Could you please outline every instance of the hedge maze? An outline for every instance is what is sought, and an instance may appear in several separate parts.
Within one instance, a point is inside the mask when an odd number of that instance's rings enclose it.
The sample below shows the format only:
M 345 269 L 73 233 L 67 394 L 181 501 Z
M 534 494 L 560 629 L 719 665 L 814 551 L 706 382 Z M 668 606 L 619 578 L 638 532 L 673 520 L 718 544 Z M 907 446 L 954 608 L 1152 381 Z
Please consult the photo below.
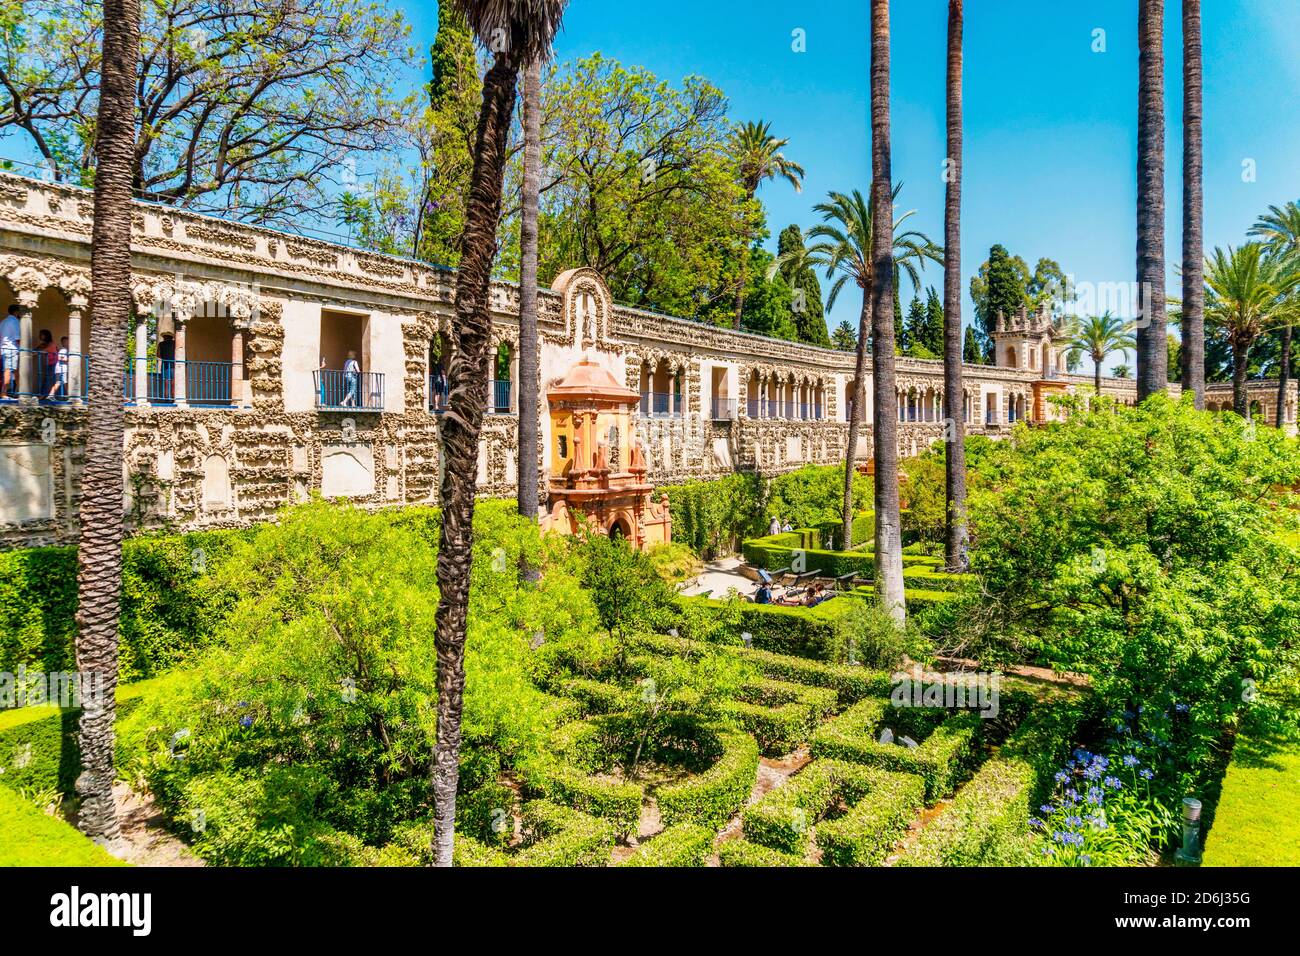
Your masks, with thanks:
M 1074 691 L 1004 677 L 997 719 L 985 719 L 970 707 L 895 706 L 894 675 L 857 666 L 836 664 L 738 646 L 719 647 L 676 637 L 632 638 L 621 679 L 599 674 L 567 677 L 550 685 L 560 711 L 573 716 L 552 733 L 553 762 L 525 777 L 511 833 L 457 837 L 457 862 L 461 865 L 781 866 L 978 865 L 1006 860 L 1027 844 L 1029 808 L 1087 713 L 1082 698 Z M 652 735 L 645 735 L 629 704 L 644 682 L 636 679 L 656 658 L 692 660 L 719 653 L 747 663 L 756 675 L 704 716 L 676 713 Z M 793 772 L 755 798 L 761 757 Z M 630 779 L 624 769 L 638 761 L 653 771 Z
M 618 670 L 607 673 L 564 673 L 548 683 L 555 723 L 545 765 L 502 772 L 498 765 L 462 775 L 473 782 L 458 802 L 455 863 L 465 866 L 918 866 L 987 865 L 1024 860 L 1029 816 L 1089 714 L 1088 699 L 1078 690 L 1003 677 L 996 719 L 969 706 L 896 706 L 895 674 L 741 646 L 721 646 L 662 636 L 628 639 Z M 67 790 L 76 770 L 67 743 L 76 712 L 36 708 L 0 722 L 0 761 L 7 785 Z M 744 677 L 724 698 L 697 708 L 688 703 L 647 726 L 644 676 L 666 661 L 698 662 L 707 655 L 745 664 Z M 392 843 L 369 852 L 375 861 L 392 866 L 429 863 L 432 824 L 402 827 Z M 124 688 L 120 704 L 128 709 L 156 681 Z

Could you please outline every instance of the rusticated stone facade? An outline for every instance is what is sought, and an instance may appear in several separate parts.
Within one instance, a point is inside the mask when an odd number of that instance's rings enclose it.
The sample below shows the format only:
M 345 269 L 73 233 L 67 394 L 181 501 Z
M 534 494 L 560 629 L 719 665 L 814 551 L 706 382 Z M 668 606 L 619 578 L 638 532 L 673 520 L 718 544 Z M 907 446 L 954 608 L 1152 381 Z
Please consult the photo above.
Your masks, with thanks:
M 437 356 L 450 346 L 454 274 L 428 265 L 141 203 L 134 211 L 133 259 L 137 328 L 123 347 L 127 421 L 125 481 L 130 529 L 230 527 L 265 520 L 286 504 L 317 494 L 374 507 L 436 502 L 439 479 Z M 808 463 L 834 463 L 843 457 L 854 356 L 618 306 L 598 273 L 575 268 L 540 295 L 541 398 L 541 475 L 548 475 L 551 420 L 545 396 L 579 361 L 593 361 L 643 397 L 635 423 L 649 482 L 658 485 L 749 469 L 774 474 Z M 0 174 L 0 299 L 19 306 L 22 350 L 34 349 L 41 329 L 67 341 L 67 371 L 55 380 L 41 353 L 22 351 L 15 401 L 0 402 L 0 547 L 74 542 L 86 417 L 81 401 L 89 342 L 91 195 L 83 190 Z M 480 448 L 478 491 L 485 496 L 513 496 L 517 474 L 517 288 L 500 283 L 493 288 L 494 336 L 501 353 Z M 1054 410 L 1041 399 L 1044 381 L 1065 392 L 1091 380 L 1017 362 L 1017 367 L 967 366 L 965 415 L 971 432 L 1001 435 L 1016 420 L 1048 417 Z M 942 363 L 905 359 L 898 360 L 902 455 L 923 450 L 943 433 Z M 1260 382 L 1251 395 L 1271 421 L 1275 393 Z M 1132 382 L 1107 379 L 1103 391 L 1132 402 Z M 864 460 L 871 449 L 868 427 L 858 450 Z M 52 383 L 55 402 L 42 401 Z

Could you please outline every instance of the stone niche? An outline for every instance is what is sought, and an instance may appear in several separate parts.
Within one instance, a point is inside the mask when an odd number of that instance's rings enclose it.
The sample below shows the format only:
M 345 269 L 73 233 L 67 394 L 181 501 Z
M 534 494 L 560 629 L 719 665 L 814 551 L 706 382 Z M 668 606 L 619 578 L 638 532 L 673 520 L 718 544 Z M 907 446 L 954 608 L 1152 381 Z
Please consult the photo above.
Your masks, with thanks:
M 374 455 L 370 443 L 355 443 L 321 448 L 321 494 L 327 498 L 355 498 L 372 496 L 375 492 Z
M 213 454 L 206 457 L 203 464 L 203 477 L 201 489 L 202 508 L 206 511 L 216 511 L 229 510 L 232 506 L 232 492 L 228 462 L 224 456 Z
M 35 520 L 47 520 L 54 516 L 53 473 L 51 447 L 44 444 L 0 444 L 0 524 L 14 524 Z

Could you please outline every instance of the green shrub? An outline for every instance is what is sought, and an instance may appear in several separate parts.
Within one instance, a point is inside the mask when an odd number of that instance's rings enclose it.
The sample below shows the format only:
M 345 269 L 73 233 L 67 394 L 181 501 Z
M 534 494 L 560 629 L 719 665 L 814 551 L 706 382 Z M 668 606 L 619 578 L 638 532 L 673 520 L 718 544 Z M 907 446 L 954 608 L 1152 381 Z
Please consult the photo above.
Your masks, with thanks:
M 128 865 L 116 859 L 59 817 L 47 815 L 32 803 L 6 787 L 0 787 L 0 858 L 0 866 L 45 867 L 87 867 Z
M 521 848 L 514 856 L 513 865 L 537 867 L 607 866 L 615 835 L 613 828 L 609 823 L 573 809 L 545 801 L 531 801 L 523 806 L 524 841 Z
M 913 564 L 905 566 L 903 574 L 906 587 L 920 590 L 939 591 L 965 591 L 976 585 L 976 579 L 967 574 L 952 574 L 930 566 Z
M 746 688 L 737 700 L 726 705 L 723 711 L 757 739 L 762 755 L 779 756 L 790 752 L 809 739 L 816 727 L 838 705 L 838 694 L 831 688 L 818 688 L 767 679 Z
M 764 677 L 795 683 L 834 689 L 839 695 L 841 705 L 846 706 L 867 697 L 883 697 L 889 695 L 894 683 L 890 673 L 856 666 L 827 663 L 741 647 L 727 647 L 726 651 L 754 665 Z M 658 654 L 675 655 L 688 655 L 700 653 L 706 648 L 696 642 L 681 638 L 644 636 L 637 639 L 636 644 Z
M 1031 801 L 1037 782 L 1033 768 L 1022 760 L 994 759 L 986 762 L 969 782 L 961 788 L 951 805 L 924 827 L 917 840 L 898 861 L 901 866 L 961 866 L 1006 865 L 1024 861 L 1023 849 L 1027 838 Z
M 774 478 L 769 485 L 766 518 L 775 517 L 794 526 L 807 528 L 842 519 L 844 484 L 844 465 L 808 465 Z M 855 514 L 871 507 L 872 483 L 867 476 L 855 472 L 852 482 L 852 493 Z
M 823 866 L 856 867 L 881 865 L 924 805 L 924 782 L 913 774 L 882 772 L 873 778 L 870 791 L 840 817 L 817 824 L 814 841 L 822 851 Z
M 638 783 L 610 780 L 595 776 L 571 765 L 563 764 L 544 774 L 540 788 L 547 798 L 608 821 L 618 836 L 625 837 L 635 834 L 639 822 L 644 795 L 643 788 Z
M 51 704 L 0 711 L 0 783 L 16 790 L 56 791 L 65 795 L 75 793 L 75 781 L 80 772 L 78 741 L 80 709 L 76 708 L 59 709 Z M 117 696 L 119 720 L 130 714 L 146 695 L 161 691 L 171 680 L 165 677 L 119 686 Z M 124 742 L 119 738 L 118 750 L 125 750 Z
M 819 660 L 843 662 L 850 658 L 849 639 L 843 628 L 846 618 L 870 614 L 870 603 L 854 595 L 841 595 L 811 608 L 713 601 L 707 598 L 694 597 L 677 599 L 683 607 L 716 616 L 727 614 L 735 616 L 728 619 L 731 641 L 735 644 L 742 633 L 750 633 L 754 648 L 780 654 Z
M 801 867 L 813 865 L 801 856 L 787 853 L 741 839 L 735 839 L 722 843 L 718 851 L 722 867 L 743 868 L 772 867 Z
M 755 803 L 746 807 L 742 813 L 742 827 L 745 838 L 754 843 L 801 857 L 807 850 L 813 826 L 830 809 L 837 798 L 849 802 L 867 792 L 869 772 L 863 768 L 834 760 L 818 760 L 808 765 L 782 785 L 770 791 Z
M 646 553 L 650 564 L 662 579 L 671 584 L 680 584 L 698 575 L 703 567 L 703 562 L 687 545 L 679 542 L 651 546 Z
M 673 539 L 690 547 L 699 556 L 710 557 L 733 552 L 743 538 L 760 531 L 766 491 L 764 478 L 755 473 L 736 473 L 722 477 L 659 488 L 658 492 L 667 497 L 673 524 Z
M 619 865 L 634 867 L 703 867 L 712 852 L 715 835 L 712 830 L 692 823 L 680 823 L 666 829 L 638 847 L 632 855 Z
M 509 855 L 471 838 L 457 836 L 453 845 L 453 867 L 506 867 L 514 865 L 514 861 Z
M 680 822 L 691 822 L 717 830 L 739 811 L 754 787 L 759 759 L 758 745 L 750 735 L 739 732 L 719 731 L 716 738 L 722 753 L 707 770 L 683 781 L 660 788 L 656 794 L 662 820 L 667 827 Z
M 123 682 L 147 678 L 182 663 L 211 639 L 231 598 L 213 585 L 213 572 L 220 567 L 234 547 L 251 533 L 242 529 L 168 535 L 151 534 L 126 540 L 123 547 L 122 596 L 119 647 L 119 674 Z M 0 552 L 0 671 L 16 671 L 21 664 L 31 671 L 55 672 L 75 670 L 76 547 L 45 547 Z
M 963 772 L 975 746 L 980 719 L 972 713 L 957 713 L 950 716 L 945 711 L 931 708 L 892 708 L 887 700 L 864 700 L 818 729 L 810 745 L 814 757 L 840 759 L 906 773 L 915 773 L 925 781 L 925 795 L 928 803 L 951 793 Z M 925 738 L 912 748 L 896 742 L 882 743 L 877 738 L 885 726 L 892 728 L 898 740 L 904 735 Z

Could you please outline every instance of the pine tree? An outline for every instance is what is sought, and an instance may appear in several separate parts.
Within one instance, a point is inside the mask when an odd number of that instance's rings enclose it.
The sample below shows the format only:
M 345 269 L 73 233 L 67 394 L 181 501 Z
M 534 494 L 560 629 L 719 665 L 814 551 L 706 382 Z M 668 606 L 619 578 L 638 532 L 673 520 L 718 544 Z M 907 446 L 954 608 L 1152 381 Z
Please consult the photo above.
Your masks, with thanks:
M 432 133 L 430 157 L 432 167 L 426 198 L 417 229 L 417 255 L 424 260 L 454 267 L 459 258 L 469 180 L 473 162 L 470 150 L 475 140 L 482 90 L 473 36 L 464 13 L 455 3 L 440 3 L 438 9 L 438 30 L 430 52 L 432 77 L 428 87 Z
M 831 347 L 831 342 L 826 325 L 821 285 L 811 264 L 796 253 L 806 250 L 802 230 L 793 224 L 782 230 L 778 239 L 778 255 L 782 257 L 789 256 L 783 263 L 779 271 L 794 295 L 793 320 L 799 341 L 822 347 Z
M 926 310 L 919 298 L 915 297 L 911 301 L 903 327 L 903 332 L 905 343 L 903 354 L 913 357 L 927 359 L 936 357 L 934 352 L 927 345 Z
M 944 333 L 944 321 L 945 315 L 942 300 L 934 288 L 929 287 L 926 306 L 926 333 L 925 344 L 927 349 L 937 357 L 943 355 Z
M 983 364 L 983 350 L 980 345 L 974 326 L 967 326 L 964 333 L 963 350 L 963 362 L 967 364 Z
M 842 321 L 837 327 L 831 337 L 834 348 L 841 351 L 852 352 L 857 349 L 857 339 L 854 329 L 847 321 Z

